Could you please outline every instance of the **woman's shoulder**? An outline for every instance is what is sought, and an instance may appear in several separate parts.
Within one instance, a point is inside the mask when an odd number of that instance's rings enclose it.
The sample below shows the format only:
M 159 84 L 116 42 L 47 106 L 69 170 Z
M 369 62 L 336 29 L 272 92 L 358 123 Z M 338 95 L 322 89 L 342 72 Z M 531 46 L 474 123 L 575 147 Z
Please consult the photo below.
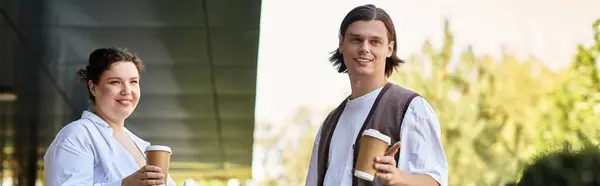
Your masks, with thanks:
M 93 122 L 87 119 L 83 118 L 79 119 L 71 122 L 63 127 L 58 133 L 55 140 L 63 141 L 67 139 L 75 139 L 79 141 L 85 141 L 89 140 L 91 130 L 94 130 Z
M 93 144 L 93 137 L 91 133 L 94 127 L 93 122 L 87 119 L 83 118 L 71 122 L 63 127 L 58 133 L 54 139 L 49 146 L 45 155 L 44 156 L 45 161 L 47 158 L 54 159 L 61 157 L 60 153 L 57 154 L 58 151 L 65 150 L 71 153 L 76 152 L 81 155 L 88 155 L 92 158 L 94 153 Z

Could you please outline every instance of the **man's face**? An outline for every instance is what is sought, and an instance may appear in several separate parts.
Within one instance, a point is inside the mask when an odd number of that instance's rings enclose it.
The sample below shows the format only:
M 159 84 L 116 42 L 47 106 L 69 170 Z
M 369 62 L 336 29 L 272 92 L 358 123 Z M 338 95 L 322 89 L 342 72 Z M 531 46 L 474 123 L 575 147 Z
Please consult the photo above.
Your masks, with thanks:
M 394 43 L 389 41 L 387 35 L 387 29 L 382 21 L 376 20 L 371 21 L 357 21 L 350 24 L 344 35 L 340 37 L 340 44 L 339 49 L 343 56 L 345 66 L 347 67 L 349 75 L 352 77 L 385 75 L 386 58 L 392 55 Z

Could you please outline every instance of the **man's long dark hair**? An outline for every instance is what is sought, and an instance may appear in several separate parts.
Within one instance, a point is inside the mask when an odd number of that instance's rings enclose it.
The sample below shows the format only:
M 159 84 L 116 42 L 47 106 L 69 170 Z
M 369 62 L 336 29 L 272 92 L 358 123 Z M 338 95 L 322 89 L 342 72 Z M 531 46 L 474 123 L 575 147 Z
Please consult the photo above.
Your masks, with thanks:
M 401 63 L 405 62 L 396 55 L 397 47 L 396 35 L 395 28 L 390 16 L 382 9 L 375 6 L 371 4 L 366 5 L 360 6 L 355 8 L 348 13 L 342 21 L 339 34 L 343 38 L 349 26 L 353 23 L 357 21 L 370 21 L 377 20 L 383 22 L 387 29 L 387 35 L 389 42 L 394 42 L 394 46 L 391 57 L 386 57 L 386 61 L 385 72 L 387 78 L 392 74 L 394 69 L 398 67 Z M 339 52 L 339 48 L 331 53 L 332 55 L 329 59 L 337 69 L 338 73 L 347 73 L 347 68 L 344 62 L 343 55 Z

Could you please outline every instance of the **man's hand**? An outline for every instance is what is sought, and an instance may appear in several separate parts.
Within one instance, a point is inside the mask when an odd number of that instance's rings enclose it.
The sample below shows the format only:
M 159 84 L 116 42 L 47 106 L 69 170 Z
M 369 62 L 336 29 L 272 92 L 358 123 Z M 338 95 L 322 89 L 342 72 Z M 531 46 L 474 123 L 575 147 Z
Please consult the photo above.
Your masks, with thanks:
M 396 161 L 394 157 L 398 152 L 400 148 L 400 142 L 395 143 L 383 156 L 376 157 L 375 162 L 376 176 L 378 178 L 382 181 L 383 184 L 388 185 L 397 185 L 401 183 L 402 179 L 403 172 L 399 169 L 397 167 Z

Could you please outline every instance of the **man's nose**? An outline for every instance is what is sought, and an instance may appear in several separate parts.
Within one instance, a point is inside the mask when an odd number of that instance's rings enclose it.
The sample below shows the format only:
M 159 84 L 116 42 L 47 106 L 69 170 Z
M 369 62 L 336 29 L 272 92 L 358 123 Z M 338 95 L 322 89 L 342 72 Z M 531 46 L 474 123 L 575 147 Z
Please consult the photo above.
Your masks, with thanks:
M 366 41 L 365 41 L 361 43 L 359 49 L 359 53 L 369 53 L 370 49 L 369 47 L 369 43 Z

